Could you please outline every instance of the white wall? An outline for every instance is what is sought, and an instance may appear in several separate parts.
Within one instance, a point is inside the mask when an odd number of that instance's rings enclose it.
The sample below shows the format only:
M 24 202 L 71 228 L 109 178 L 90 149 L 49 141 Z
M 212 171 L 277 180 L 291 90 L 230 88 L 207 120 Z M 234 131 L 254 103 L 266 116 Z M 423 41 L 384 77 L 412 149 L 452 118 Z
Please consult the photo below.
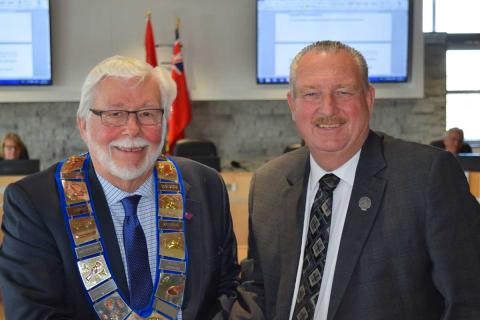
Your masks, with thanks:
M 115 54 L 129 55 L 144 59 L 145 12 L 151 10 L 156 43 L 173 43 L 175 20 L 178 15 L 182 20 L 181 35 L 184 45 L 184 58 L 192 100 L 243 100 L 284 99 L 287 87 L 283 85 L 257 85 L 255 79 L 255 0 L 51 0 L 52 8 L 52 53 L 54 85 L 49 87 L 0 87 L 0 102 L 55 101 L 78 101 L 79 91 L 84 78 L 90 69 L 101 60 Z M 404 84 L 389 84 L 377 85 L 377 98 L 418 98 L 423 96 L 423 35 L 421 31 L 421 1 L 415 0 L 416 18 L 413 48 L 413 80 Z M 169 61 L 171 48 L 166 47 L 157 49 L 158 60 Z

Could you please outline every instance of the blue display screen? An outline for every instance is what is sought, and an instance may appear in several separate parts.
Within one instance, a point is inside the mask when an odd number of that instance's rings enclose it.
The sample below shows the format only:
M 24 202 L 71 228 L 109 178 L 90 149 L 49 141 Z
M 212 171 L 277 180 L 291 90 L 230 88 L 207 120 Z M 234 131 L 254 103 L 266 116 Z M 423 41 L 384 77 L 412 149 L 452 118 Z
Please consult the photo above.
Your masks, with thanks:
M 264 84 L 288 83 L 289 69 L 290 64 L 295 55 L 304 47 L 314 42 L 324 40 L 335 40 L 343 42 L 357 49 L 365 56 L 369 69 L 369 78 L 371 82 L 408 82 L 410 57 L 409 47 L 411 31 L 412 4 L 407 0 L 257 0 L 257 83 Z
M 52 85 L 51 50 L 50 23 L 50 7 L 49 0 L 0 0 L 0 85 Z

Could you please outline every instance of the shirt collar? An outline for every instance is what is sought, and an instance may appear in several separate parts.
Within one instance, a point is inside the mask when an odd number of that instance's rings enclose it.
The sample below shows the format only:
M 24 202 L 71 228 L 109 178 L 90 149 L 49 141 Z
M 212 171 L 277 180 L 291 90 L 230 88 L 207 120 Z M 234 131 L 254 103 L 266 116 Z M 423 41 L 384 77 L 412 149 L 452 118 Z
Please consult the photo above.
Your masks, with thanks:
M 97 173 L 96 174 L 98 179 L 104 191 L 105 196 L 108 204 L 111 205 L 116 203 L 120 201 L 124 198 L 133 195 L 140 195 L 154 201 L 155 200 L 154 187 L 153 174 L 150 174 L 146 181 L 133 192 L 131 193 L 124 191 L 118 188 L 112 184 L 106 179 Z
M 310 173 L 309 180 L 315 183 L 310 184 L 312 188 L 316 186 L 317 182 L 327 173 L 333 173 L 343 181 L 347 182 L 352 188 L 354 181 L 356 169 L 359 161 L 361 150 L 361 148 L 356 154 L 340 167 L 330 172 L 326 171 L 319 166 L 311 154 L 310 155 Z

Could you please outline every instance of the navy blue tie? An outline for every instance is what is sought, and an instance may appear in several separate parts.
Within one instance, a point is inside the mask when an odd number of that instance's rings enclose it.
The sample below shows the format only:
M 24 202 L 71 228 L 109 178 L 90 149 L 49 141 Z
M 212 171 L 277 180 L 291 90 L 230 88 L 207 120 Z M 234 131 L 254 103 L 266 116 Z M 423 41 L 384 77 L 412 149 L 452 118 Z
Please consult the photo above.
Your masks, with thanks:
M 134 195 L 121 200 L 123 206 L 125 211 L 125 218 L 123 226 L 123 232 L 124 242 L 128 272 L 128 276 L 130 287 L 130 307 L 135 310 L 140 310 L 144 308 L 148 305 L 152 291 L 153 286 L 151 276 L 148 256 L 148 252 L 145 235 L 138 219 L 137 214 L 137 208 L 141 195 Z

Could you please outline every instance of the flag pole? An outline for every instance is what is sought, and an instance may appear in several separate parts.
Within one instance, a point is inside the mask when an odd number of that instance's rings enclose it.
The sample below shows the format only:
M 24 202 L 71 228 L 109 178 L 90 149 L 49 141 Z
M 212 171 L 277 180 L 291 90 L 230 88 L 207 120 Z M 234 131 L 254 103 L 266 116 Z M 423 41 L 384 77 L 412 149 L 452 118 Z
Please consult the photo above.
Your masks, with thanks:
M 191 105 L 184 69 L 184 65 L 182 57 L 182 43 L 180 39 L 180 17 L 176 16 L 175 37 L 175 41 L 173 46 L 172 59 L 172 77 L 177 86 L 177 95 L 172 104 L 172 109 L 168 123 L 167 145 L 168 149 L 167 150 L 172 153 L 176 142 L 185 137 L 185 129 L 190 122 L 192 117 Z

